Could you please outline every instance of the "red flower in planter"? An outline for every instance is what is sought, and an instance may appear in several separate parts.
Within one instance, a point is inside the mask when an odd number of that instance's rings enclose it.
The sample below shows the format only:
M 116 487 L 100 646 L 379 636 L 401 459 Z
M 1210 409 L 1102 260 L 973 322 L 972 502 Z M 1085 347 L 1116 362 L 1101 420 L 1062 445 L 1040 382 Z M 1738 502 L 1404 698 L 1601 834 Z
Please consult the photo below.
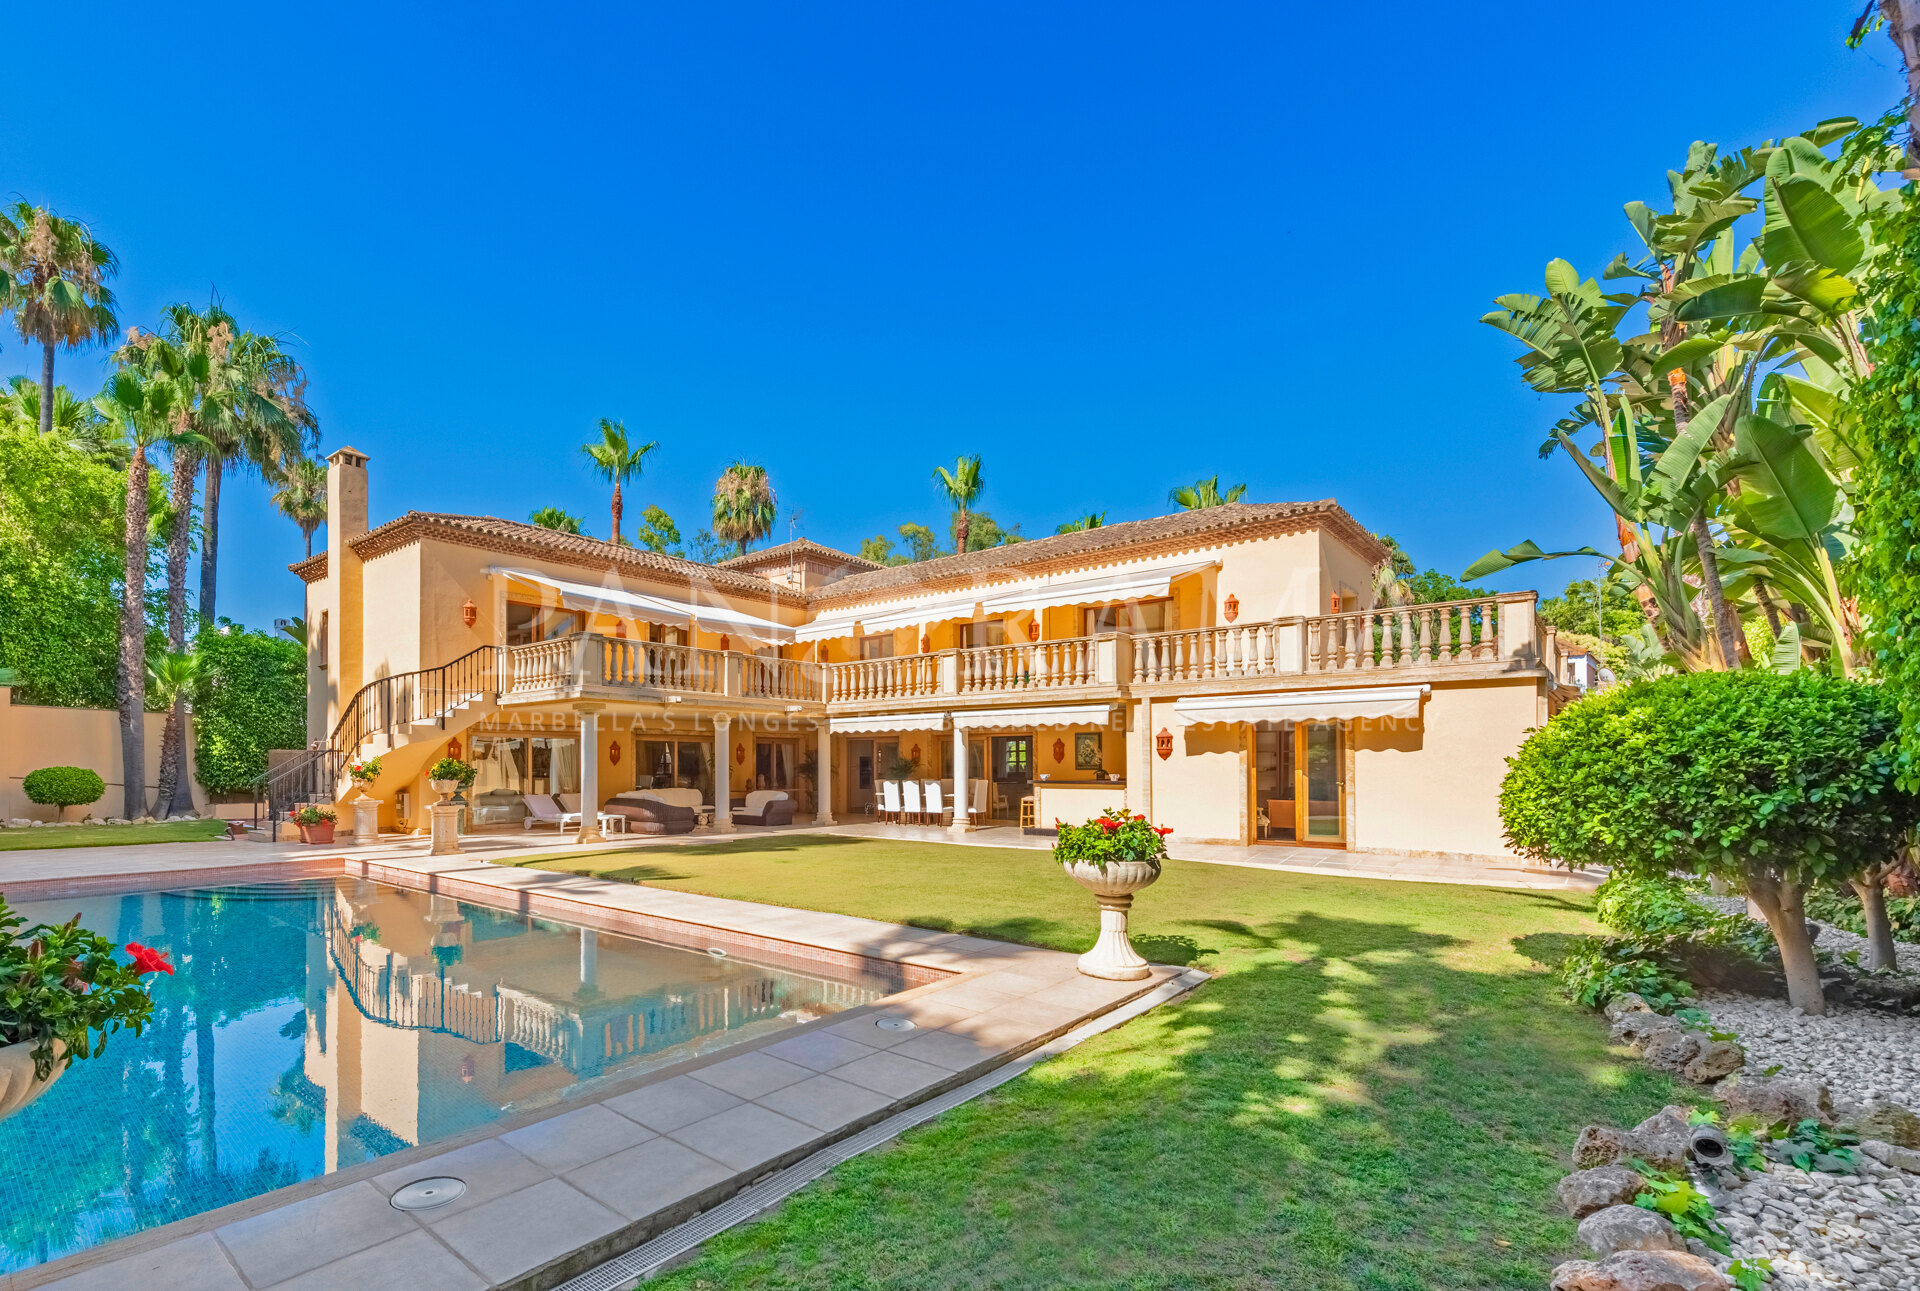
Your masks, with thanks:
M 1170 835 L 1174 831 L 1169 827 L 1154 827 L 1153 832 L 1163 837 Z
M 1116 830 L 1119 826 L 1119 822 L 1104 817 L 1099 819 L 1097 823 L 1106 831 L 1110 833 Z
M 163 951 L 131 942 L 124 947 L 132 958 L 135 971 L 141 974 L 162 972 L 172 975 L 175 970 L 167 960 Z

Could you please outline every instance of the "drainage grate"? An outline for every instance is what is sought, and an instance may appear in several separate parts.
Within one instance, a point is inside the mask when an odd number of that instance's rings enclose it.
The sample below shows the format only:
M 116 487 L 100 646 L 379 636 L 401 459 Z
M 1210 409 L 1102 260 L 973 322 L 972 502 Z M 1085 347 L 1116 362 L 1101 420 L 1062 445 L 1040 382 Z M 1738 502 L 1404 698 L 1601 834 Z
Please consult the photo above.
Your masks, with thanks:
M 719 1205 L 617 1257 L 560 1285 L 555 1291 L 628 1291 L 709 1239 L 767 1209 L 840 1164 L 1025 1073 L 1029 1068 L 1196 988 L 1209 978 L 1205 972 L 1190 969 L 1147 993 L 966 1084 L 918 1104 L 824 1149 L 748 1188 Z
M 431 1210 L 451 1203 L 468 1191 L 463 1179 L 441 1176 L 426 1178 L 409 1183 L 396 1190 L 389 1202 L 395 1209 L 411 1212 Z
M 882 1030 L 902 1032 L 916 1029 L 916 1023 L 910 1019 L 896 1017 L 884 1016 L 876 1019 L 875 1026 Z

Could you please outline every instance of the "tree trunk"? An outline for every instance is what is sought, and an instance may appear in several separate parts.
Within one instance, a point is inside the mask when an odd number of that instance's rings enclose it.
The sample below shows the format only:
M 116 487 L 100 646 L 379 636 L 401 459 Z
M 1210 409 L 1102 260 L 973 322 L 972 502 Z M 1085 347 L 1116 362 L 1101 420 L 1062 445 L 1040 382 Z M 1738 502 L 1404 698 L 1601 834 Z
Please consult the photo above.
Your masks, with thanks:
M 198 456 L 183 448 L 174 448 L 168 503 L 173 513 L 168 548 L 167 647 L 170 652 L 184 652 L 187 644 L 187 570 L 190 553 L 192 499 L 199 466 Z M 178 796 L 185 780 L 184 703 L 181 699 L 170 708 L 163 730 L 159 792 L 155 807 L 155 815 L 165 819 L 179 812 Z
M 621 485 L 616 478 L 613 485 L 611 505 L 611 523 L 612 529 L 608 541 L 618 544 L 623 524 L 623 501 Z
M 124 535 L 125 555 L 119 660 L 119 705 L 124 793 L 123 815 L 130 820 L 146 815 L 144 784 L 145 613 L 144 608 L 149 480 L 145 448 L 136 443 L 129 466 Z
M 210 455 L 207 459 L 203 498 L 202 529 L 202 554 L 199 593 L 199 626 L 202 631 L 215 625 L 218 518 L 224 462 L 219 456 Z
M 1747 877 L 1748 896 L 1765 917 L 1780 950 L 1790 1003 L 1807 1014 L 1825 1014 L 1826 1005 L 1811 941 L 1807 935 L 1802 886 L 1756 870 Z
M 42 435 L 50 435 L 53 429 L 55 352 L 53 344 L 49 342 L 43 346 L 42 374 L 40 400 L 40 427 Z
M 1714 627 L 1724 671 L 1740 667 L 1742 638 L 1738 631 L 1726 601 L 1718 569 L 1714 543 L 1703 511 L 1693 517 L 1691 524 L 1702 574 L 1702 581 Z
M 1866 967 L 1871 971 L 1895 968 L 1897 961 L 1891 926 L 1885 903 L 1885 882 L 1887 867 L 1878 867 L 1850 882 L 1861 902 L 1868 944 Z
M 306 558 L 310 559 L 312 555 L 312 538 L 317 526 L 313 525 L 303 524 L 302 529 L 305 545 L 305 552 Z
M 1900 52 L 1905 69 L 1908 88 L 1908 103 L 1907 112 L 1910 134 L 1907 174 L 1909 178 L 1920 177 L 1920 156 L 1916 156 L 1915 149 L 1920 147 L 1920 0 L 1880 0 L 1880 9 L 1886 21 L 1889 36 Z
M 967 549 L 967 543 L 970 533 L 970 519 L 967 509 L 963 506 L 957 509 L 954 524 L 954 532 L 956 555 L 965 553 Z

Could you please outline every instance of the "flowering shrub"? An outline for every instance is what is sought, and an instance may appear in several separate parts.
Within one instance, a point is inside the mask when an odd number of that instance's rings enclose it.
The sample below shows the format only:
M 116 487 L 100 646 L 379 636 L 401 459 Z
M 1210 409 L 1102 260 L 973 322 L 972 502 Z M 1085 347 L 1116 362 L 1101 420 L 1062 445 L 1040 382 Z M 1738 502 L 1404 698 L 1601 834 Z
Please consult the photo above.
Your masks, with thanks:
M 477 777 L 477 768 L 462 760 L 446 756 L 433 764 L 428 771 L 428 780 L 458 781 L 463 788 L 472 785 Z
M 1134 814 L 1123 809 L 1096 818 L 1080 825 L 1071 825 L 1055 820 L 1058 836 L 1052 855 L 1062 863 L 1087 862 L 1104 870 L 1109 861 L 1146 861 L 1158 866 L 1167 856 L 1165 836 L 1172 832 L 1169 828 L 1153 826 L 1144 815 Z
M 124 1025 L 139 1035 L 151 1014 L 151 1000 L 141 979 L 147 973 L 174 972 L 163 952 L 131 942 L 126 947 L 134 962 L 121 964 L 115 957 L 115 945 L 102 936 L 78 926 L 78 916 L 63 926 L 38 925 L 20 932 L 25 919 L 14 913 L 0 896 L 0 1045 L 32 1043 L 36 1078 L 48 1079 L 55 1061 L 55 1041 L 65 1045 L 67 1063 L 103 1052 L 108 1034 Z
M 346 768 L 347 775 L 358 784 L 369 784 L 378 779 L 382 772 L 381 758 L 376 756 L 370 759 L 350 761 Z

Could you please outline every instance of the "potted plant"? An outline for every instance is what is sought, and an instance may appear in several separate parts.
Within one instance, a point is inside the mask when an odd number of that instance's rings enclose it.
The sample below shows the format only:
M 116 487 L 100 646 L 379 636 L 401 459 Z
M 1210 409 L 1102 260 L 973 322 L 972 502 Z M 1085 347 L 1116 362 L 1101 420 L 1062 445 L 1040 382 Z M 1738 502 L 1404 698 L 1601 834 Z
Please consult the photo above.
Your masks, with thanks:
M 443 757 L 430 767 L 427 774 L 430 785 L 444 800 L 468 785 L 472 784 L 477 777 L 477 770 L 470 764 L 457 758 Z
M 132 960 L 124 964 L 114 957 L 118 947 L 99 935 L 78 926 L 78 918 L 58 927 L 41 924 L 21 931 L 25 919 L 14 913 L 0 896 L 0 1027 L 0 1117 L 16 1112 L 44 1092 L 76 1060 L 103 1052 L 109 1033 L 126 1026 L 139 1035 L 151 1014 L 151 999 L 141 979 L 148 973 L 174 972 L 162 952 L 130 942 L 125 948 Z
M 1148 963 L 1133 950 L 1128 937 L 1127 920 L 1134 893 L 1157 881 L 1167 854 L 1164 840 L 1170 829 L 1153 826 L 1146 817 L 1120 809 L 1076 826 L 1055 820 L 1058 835 L 1053 853 L 1069 877 L 1094 893 L 1100 907 L 1100 935 L 1093 948 L 1079 959 L 1080 973 L 1109 980 L 1136 980 L 1149 976 Z
M 336 814 L 331 808 L 309 804 L 301 807 L 293 813 L 292 819 L 299 830 L 304 844 L 328 844 L 333 843 Z
M 370 792 L 369 786 L 378 779 L 382 772 L 382 759 L 377 756 L 369 759 L 357 759 L 349 762 L 346 767 L 346 772 L 356 788 L 364 795 Z

